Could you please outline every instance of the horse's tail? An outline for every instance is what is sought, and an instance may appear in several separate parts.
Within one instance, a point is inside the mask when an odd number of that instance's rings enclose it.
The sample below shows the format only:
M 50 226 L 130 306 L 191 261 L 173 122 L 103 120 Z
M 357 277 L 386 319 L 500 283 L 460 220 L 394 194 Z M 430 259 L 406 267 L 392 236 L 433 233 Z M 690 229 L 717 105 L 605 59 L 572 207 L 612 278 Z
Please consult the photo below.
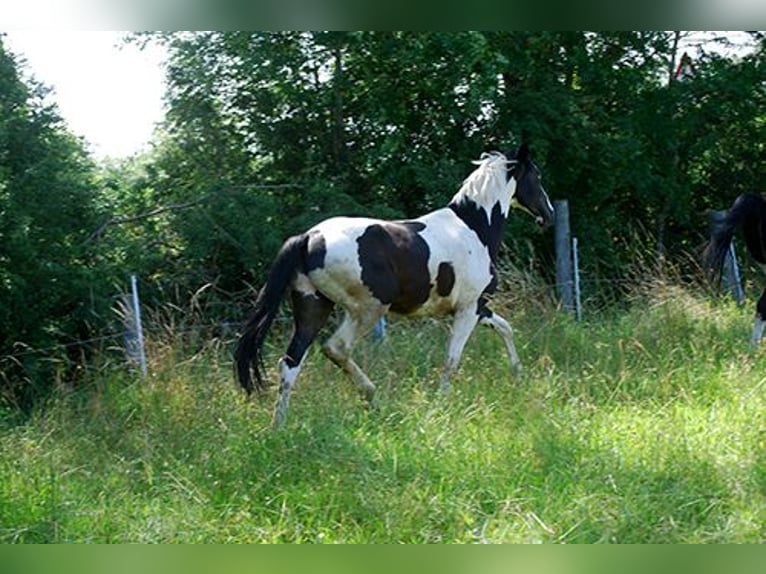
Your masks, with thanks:
M 276 316 L 282 299 L 297 269 L 302 266 L 307 248 L 308 235 L 304 234 L 292 237 L 283 244 L 270 270 L 267 281 L 258 294 L 253 311 L 239 340 L 235 353 L 235 357 L 238 380 L 248 395 L 255 389 L 260 392 L 266 388 L 262 350 L 266 335 Z
M 710 279 L 714 281 L 720 278 L 722 268 L 736 229 L 740 226 L 748 213 L 757 213 L 760 208 L 760 197 L 750 194 L 746 194 L 738 197 L 722 219 L 713 224 L 710 239 L 703 252 L 702 257 L 703 263 Z

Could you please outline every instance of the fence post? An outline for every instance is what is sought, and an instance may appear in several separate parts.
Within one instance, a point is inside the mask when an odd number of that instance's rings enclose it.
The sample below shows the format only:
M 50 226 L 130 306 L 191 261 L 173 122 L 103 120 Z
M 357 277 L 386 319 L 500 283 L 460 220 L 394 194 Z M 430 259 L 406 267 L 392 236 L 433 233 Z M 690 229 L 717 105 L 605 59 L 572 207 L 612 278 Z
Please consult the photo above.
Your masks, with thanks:
M 373 332 L 373 339 L 376 341 L 381 341 L 386 338 L 387 326 L 387 321 L 385 316 L 382 316 L 375 325 Z
M 573 311 L 573 293 L 572 266 L 568 200 L 558 200 L 554 202 L 555 218 L 555 242 L 556 264 L 556 279 L 557 293 L 564 310 L 568 312 Z
M 732 239 L 723 264 L 722 272 L 726 287 L 731 293 L 738 305 L 744 302 L 744 291 L 734 245 L 734 240 Z M 715 229 L 726 216 L 727 211 L 723 210 L 711 211 L 711 223 L 712 229 Z
M 129 357 L 134 361 L 139 363 L 143 378 L 147 376 L 147 365 L 140 312 L 140 305 L 139 301 L 136 275 L 131 275 L 131 305 L 127 305 L 127 310 L 131 311 L 130 321 L 125 320 L 127 324 L 126 339 L 126 350 Z
M 741 280 L 740 272 L 735 250 L 734 241 L 731 241 L 726 261 L 726 267 L 727 283 L 738 305 L 742 304 L 744 300 L 744 291 Z
M 581 321 L 582 314 L 581 307 L 581 299 L 580 282 L 579 265 L 578 242 L 577 237 L 572 237 L 572 251 L 574 274 L 574 289 L 575 299 L 576 319 L 578 323 Z

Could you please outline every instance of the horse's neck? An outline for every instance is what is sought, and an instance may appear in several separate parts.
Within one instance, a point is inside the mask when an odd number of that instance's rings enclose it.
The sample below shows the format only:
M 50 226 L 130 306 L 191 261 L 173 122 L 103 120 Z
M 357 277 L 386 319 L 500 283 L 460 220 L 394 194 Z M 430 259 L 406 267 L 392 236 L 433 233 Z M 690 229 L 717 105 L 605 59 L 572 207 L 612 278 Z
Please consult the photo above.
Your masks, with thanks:
M 752 256 L 761 264 L 766 263 L 766 205 L 760 196 L 749 194 L 745 194 L 737 199 L 730 212 L 729 218 L 733 218 L 736 225 L 741 225 L 746 245 Z
M 762 205 L 757 205 L 752 212 L 747 214 L 743 222 L 743 233 L 747 247 L 752 256 L 761 264 L 766 264 L 766 208 Z
M 480 240 L 488 249 L 491 259 L 495 261 L 503 235 L 507 214 L 503 212 L 503 208 L 500 201 L 496 201 L 491 208 L 479 204 L 466 195 L 457 195 L 448 206 L 470 229 L 475 232 Z
M 477 234 L 480 240 L 488 249 L 491 258 L 494 262 L 502 239 L 505 223 L 510 207 L 510 196 L 513 192 L 508 190 L 504 178 L 505 171 L 499 173 L 485 169 L 476 172 L 464 182 L 462 187 L 452 199 L 449 206 L 462 221 Z

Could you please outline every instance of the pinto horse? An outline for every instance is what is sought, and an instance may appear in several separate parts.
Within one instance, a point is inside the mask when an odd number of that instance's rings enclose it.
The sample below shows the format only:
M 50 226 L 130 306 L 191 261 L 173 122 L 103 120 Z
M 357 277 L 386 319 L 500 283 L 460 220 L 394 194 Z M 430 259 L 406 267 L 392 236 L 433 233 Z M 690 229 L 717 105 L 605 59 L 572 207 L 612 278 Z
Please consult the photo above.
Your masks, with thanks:
M 712 279 L 720 278 L 721 269 L 729 249 L 735 232 L 738 228 L 742 229 L 747 249 L 750 254 L 761 266 L 766 272 L 766 200 L 759 194 L 748 193 L 738 196 L 723 219 L 713 227 L 710 240 L 703 253 L 703 261 Z M 766 323 L 766 290 L 764 290 L 756 305 L 756 311 L 751 338 L 751 344 L 756 345 L 761 341 Z
M 359 217 L 334 217 L 321 222 L 305 232 L 287 239 L 278 253 L 235 351 L 238 380 L 247 393 L 266 388 L 262 355 L 265 338 L 286 292 L 290 291 L 295 327 L 285 355 L 279 361 L 280 379 L 279 394 L 274 413 L 274 425 L 278 427 L 285 423 L 291 391 L 298 378 L 306 353 L 336 305 L 344 310 L 342 323 L 322 348 L 328 358 L 347 373 L 369 402 L 373 401 L 375 386 L 350 356 L 356 339 L 371 329 L 388 312 L 408 316 L 451 315 L 453 323 L 440 388 L 446 392 L 467 340 L 478 322 L 493 327 L 502 337 L 512 366 L 518 374 L 520 364 L 509 323 L 487 306 L 497 286 L 496 260 L 507 216 L 512 206 L 528 211 L 541 226 L 552 223 L 554 210 L 542 185 L 540 172 L 523 143 L 511 160 L 499 152 L 485 153 L 447 206 L 412 220 L 390 221 Z

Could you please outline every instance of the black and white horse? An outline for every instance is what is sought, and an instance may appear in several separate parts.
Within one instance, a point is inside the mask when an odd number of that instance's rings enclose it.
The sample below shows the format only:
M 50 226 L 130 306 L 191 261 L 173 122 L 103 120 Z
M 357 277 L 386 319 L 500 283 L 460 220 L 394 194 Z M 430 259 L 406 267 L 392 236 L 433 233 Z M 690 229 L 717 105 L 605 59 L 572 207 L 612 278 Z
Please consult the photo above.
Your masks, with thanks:
M 541 174 L 523 143 L 511 160 L 499 152 L 485 153 L 447 206 L 412 220 L 390 221 L 358 217 L 334 217 L 321 222 L 304 233 L 288 239 L 281 248 L 256 301 L 254 311 L 241 335 L 235 355 L 239 382 L 248 393 L 265 388 L 262 352 L 265 337 L 285 293 L 290 290 L 294 319 L 294 330 L 285 355 L 279 360 L 280 376 L 279 396 L 274 415 L 275 427 L 285 422 L 290 394 L 299 374 L 307 350 L 337 304 L 346 313 L 338 329 L 324 345 L 324 353 L 349 376 L 370 402 L 376 388 L 350 356 L 356 338 L 370 330 L 388 312 L 410 316 L 452 315 L 453 321 L 446 362 L 441 380 L 442 391 L 449 391 L 449 378 L 456 369 L 468 338 L 478 322 L 493 327 L 502 337 L 513 368 L 518 373 L 520 365 L 509 323 L 487 306 L 497 284 L 495 262 L 502 239 L 505 221 L 512 206 L 528 211 L 541 226 L 551 224 L 555 213 L 541 182 Z
M 710 240 L 704 250 L 703 257 L 704 264 L 714 279 L 720 277 L 721 270 L 735 232 L 740 227 L 742 231 L 748 251 L 766 272 L 766 201 L 760 194 L 742 194 L 736 199 L 722 220 L 713 227 Z M 766 322 L 766 290 L 764 290 L 756 305 L 756 311 L 751 339 L 752 345 L 757 345 L 761 340 Z

